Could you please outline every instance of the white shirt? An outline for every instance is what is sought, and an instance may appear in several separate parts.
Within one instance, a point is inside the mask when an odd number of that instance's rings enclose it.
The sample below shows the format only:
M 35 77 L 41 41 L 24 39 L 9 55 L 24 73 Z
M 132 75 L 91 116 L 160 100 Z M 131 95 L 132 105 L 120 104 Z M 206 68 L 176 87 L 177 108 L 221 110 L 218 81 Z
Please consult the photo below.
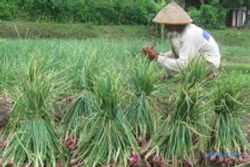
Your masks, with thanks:
M 198 56 L 202 56 L 206 59 L 205 60 L 212 64 L 215 68 L 219 68 L 220 64 L 220 59 L 221 57 L 218 46 L 213 37 L 205 30 L 193 24 L 188 24 L 178 38 L 172 39 L 172 42 L 173 46 L 179 57 L 178 59 L 175 59 L 173 55 L 172 51 L 170 51 L 166 53 L 161 53 L 158 57 L 157 62 L 169 70 L 171 70 L 176 71 L 185 67 L 186 67 L 189 61 Z

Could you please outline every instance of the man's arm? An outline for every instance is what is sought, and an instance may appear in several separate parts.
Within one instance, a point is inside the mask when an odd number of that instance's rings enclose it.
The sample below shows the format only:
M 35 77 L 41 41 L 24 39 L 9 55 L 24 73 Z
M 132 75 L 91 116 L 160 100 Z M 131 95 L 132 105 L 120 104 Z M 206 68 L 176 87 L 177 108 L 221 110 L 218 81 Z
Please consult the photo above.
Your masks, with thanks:
M 159 56 L 164 56 L 170 58 L 175 58 L 175 57 L 172 51 L 169 51 L 165 53 L 161 52 L 159 52 Z
M 177 71 L 186 67 L 189 61 L 193 59 L 197 54 L 198 52 L 198 48 L 197 48 L 195 40 L 191 41 L 189 40 L 185 40 L 187 41 L 184 41 L 182 46 L 181 47 L 179 54 L 179 58 L 178 59 L 174 59 L 167 57 L 159 55 L 157 58 L 157 62 L 164 67 L 172 71 Z

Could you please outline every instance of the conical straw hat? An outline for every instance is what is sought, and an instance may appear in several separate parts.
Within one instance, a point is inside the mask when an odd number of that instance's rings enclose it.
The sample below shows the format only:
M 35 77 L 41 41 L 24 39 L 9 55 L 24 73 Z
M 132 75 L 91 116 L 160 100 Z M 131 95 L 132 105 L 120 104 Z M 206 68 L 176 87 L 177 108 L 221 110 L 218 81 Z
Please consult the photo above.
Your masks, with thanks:
M 183 8 L 182 8 L 177 4 L 175 2 L 171 2 L 159 12 L 153 20 L 155 22 L 161 24 L 177 25 L 181 25 L 188 24 L 192 22 L 192 20 L 189 15 L 185 12 Z

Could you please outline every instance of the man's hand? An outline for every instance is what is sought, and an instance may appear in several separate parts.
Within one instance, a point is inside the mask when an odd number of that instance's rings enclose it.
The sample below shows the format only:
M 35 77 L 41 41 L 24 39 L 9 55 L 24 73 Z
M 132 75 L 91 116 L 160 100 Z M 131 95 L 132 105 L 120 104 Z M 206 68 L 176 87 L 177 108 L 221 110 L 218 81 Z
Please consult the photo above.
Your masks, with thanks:
M 151 60 L 157 59 L 159 54 L 155 49 L 156 48 L 152 45 L 149 45 L 145 47 L 142 49 L 143 54 Z

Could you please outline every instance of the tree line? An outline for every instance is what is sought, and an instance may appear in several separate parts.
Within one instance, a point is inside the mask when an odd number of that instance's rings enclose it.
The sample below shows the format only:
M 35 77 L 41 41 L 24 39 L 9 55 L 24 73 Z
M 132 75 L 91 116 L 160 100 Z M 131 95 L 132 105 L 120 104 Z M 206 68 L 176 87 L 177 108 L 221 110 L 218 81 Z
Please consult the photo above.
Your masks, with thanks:
M 159 1 L 151 0 L 0 0 L 0 19 L 5 20 L 10 20 L 17 19 L 33 21 L 45 21 L 68 22 L 90 22 L 98 24 L 148 24 L 151 20 L 155 14 L 166 2 L 163 0 Z
M 85 23 L 89 22 L 97 24 L 138 24 L 147 25 L 152 23 L 151 21 L 157 12 L 169 2 L 173 0 L 0 0 L 0 20 L 13 20 L 38 21 L 53 21 L 62 23 L 69 22 Z M 233 7 L 238 7 L 244 5 L 250 6 L 250 0 L 174 0 L 178 3 L 187 9 L 191 15 L 195 17 L 195 21 L 208 10 L 209 11 L 208 22 L 210 16 L 213 16 L 213 22 L 219 20 L 220 23 L 207 23 L 207 21 L 200 22 L 205 25 L 213 26 L 217 24 L 222 24 L 227 10 Z M 194 10 L 193 6 L 195 6 L 197 10 Z

